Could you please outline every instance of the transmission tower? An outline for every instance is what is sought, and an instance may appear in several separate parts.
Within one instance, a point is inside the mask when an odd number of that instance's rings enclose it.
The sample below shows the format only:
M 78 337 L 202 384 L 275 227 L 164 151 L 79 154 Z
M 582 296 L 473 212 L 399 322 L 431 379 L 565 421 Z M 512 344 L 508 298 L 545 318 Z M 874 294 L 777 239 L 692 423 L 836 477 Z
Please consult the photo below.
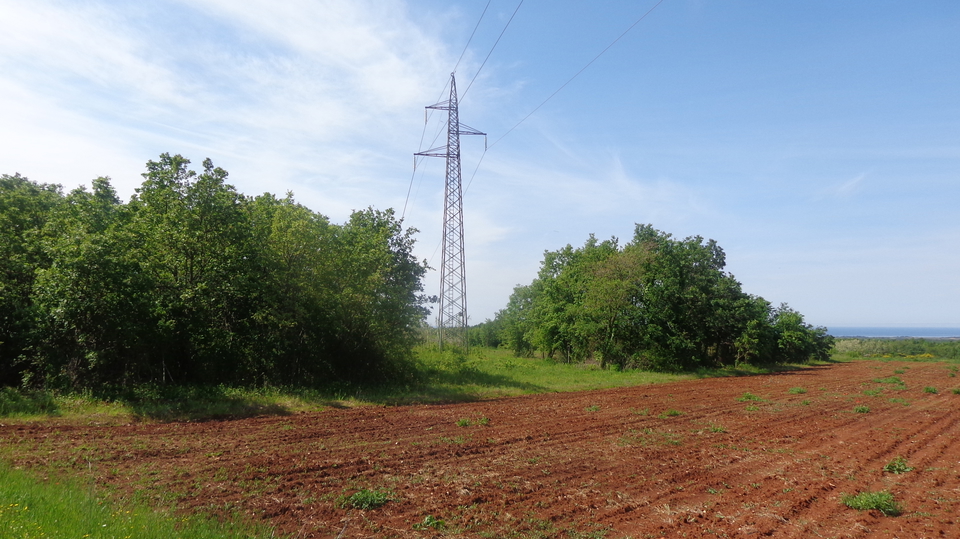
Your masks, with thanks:
M 451 73 L 449 99 L 425 108 L 448 111 L 447 134 L 447 145 L 414 154 L 420 156 L 446 158 L 445 192 L 443 226 L 440 298 L 438 320 L 438 338 L 441 350 L 445 339 L 467 348 L 467 332 L 468 322 L 467 311 L 461 176 L 460 135 L 487 135 L 459 122 L 457 93 L 454 73 Z

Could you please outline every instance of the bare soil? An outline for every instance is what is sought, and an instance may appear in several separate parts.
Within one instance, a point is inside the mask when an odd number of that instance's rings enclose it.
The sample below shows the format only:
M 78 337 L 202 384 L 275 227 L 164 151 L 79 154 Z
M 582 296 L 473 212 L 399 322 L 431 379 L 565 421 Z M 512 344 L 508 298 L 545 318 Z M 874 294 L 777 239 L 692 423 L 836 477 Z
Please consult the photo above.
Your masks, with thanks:
M 175 504 L 182 511 L 202 510 L 233 519 L 241 515 L 275 526 L 278 531 L 300 538 L 420 537 L 901 537 L 960 537 L 960 396 L 950 390 L 960 385 L 947 364 L 862 361 L 759 376 L 700 380 L 600 391 L 529 396 L 462 404 L 329 409 L 316 413 L 197 423 L 111 425 L 28 424 L 0 426 L 0 440 L 16 464 L 49 473 L 64 467 L 91 477 L 119 494 Z M 905 508 L 898 517 L 847 508 L 840 500 L 841 493 L 890 490 Z M 364 488 L 388 493 L 390 500 L 382 507 L 364 510 L 342 505 L 343 499 Z M 897 475 L 882 470 L 897 455 L 906 458 L 913 471 Z M 744 400 L 746 392 L 763 400 Z M 896 375 L 906 387 L 887 379 Z

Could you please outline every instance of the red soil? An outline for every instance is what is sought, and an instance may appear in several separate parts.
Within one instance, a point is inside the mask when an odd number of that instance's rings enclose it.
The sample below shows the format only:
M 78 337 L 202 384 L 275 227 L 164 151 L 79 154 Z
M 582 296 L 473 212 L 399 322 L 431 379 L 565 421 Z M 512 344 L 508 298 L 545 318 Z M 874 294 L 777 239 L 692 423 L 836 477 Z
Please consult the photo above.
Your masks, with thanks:
M 943 363 L 856 362 L 760 376 L 701 380 L 591 392 L 538 395 L 464 404 L 330 409 L 317 413 L 198 423 L 75 426 L 46 423 L 0 427 L 0 443 L 8 447 L 16 465 L 46 469 L 67 464 L 122 492 L 175 500 L 180 508 L 250 516 L 294 537 L 336 538 L 379 537 L 856 537 L 960 537 L 960 396 L 949 391 L 960 384 Z M 841 493 L 888 490 L 905 506 L 899 517 L 851 509 L 840 502 Z M 389 490 L 392 500 L 377 509 L 341 508 L 338 500 L 361 489 Z M 882 467 L 899 455 L 916 469 L 900 475 L 883 472 Z M 908 388 L 873 381 L 896 375 Z M 445 525 L 423 526 L 427 515 Z M 747 392 L 764 400 L 738 401 Z M 870 407 L 867 413 L 853 412 L 858 404 Z M 474 424 L 457 426 L 462 418 Z

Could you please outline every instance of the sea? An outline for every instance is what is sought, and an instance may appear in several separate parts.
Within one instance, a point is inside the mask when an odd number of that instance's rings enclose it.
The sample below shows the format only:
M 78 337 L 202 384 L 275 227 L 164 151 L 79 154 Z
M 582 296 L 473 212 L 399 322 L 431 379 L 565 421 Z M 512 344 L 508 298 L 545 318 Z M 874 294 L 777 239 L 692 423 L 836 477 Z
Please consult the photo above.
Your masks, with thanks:
M 828 328 L 828 334 L 837 337 L 859 337 L 882 338 L 960 338 L 960 328 L 938 327 L 855 327 L 837 326 Z

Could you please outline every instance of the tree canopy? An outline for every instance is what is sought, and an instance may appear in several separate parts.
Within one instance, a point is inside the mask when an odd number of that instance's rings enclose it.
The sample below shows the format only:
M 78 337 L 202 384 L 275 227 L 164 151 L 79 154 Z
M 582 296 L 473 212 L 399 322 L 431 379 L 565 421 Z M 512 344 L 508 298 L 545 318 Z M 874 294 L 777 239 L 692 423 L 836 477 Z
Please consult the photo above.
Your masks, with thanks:
M 765 299 L 742 292 L 740 283 L 725 271 L 725 254 L 715 241 L 696 236 L 679 240 L 648 225 L 637 225 L 632 240 L 621 248 L 616 238 L 600 242 L 592 235 L 580 249 L 569 245 L 557 251 L 546 251 L 538 276 L 531 284 L 516 287 L 507 305 L 490 325 L 497 327 L 502 341 L 520 355 L 541 354 L 570 362 L 596 358 L 602 366 L 633 367 L 674 370 L 745 363 L 804 361 L 813 358 L 826 358 L 833 341 L 824 328 L 806 325 L 802 315 L 784 304 L 774 309 Z
M 119 200 L 107 177 L 94 180 L 91 192 L 81 187 L 64 196 L 59 186 L 37 184 L 17 175 L 0 178 L 0 385 L 41 385 L 75 388 L 155 383 L 310 384 L 333 380 L 396 376 L 411 353 L 427 313 L 421 280 L 428 267 L 412 255 L 415 229 L 405 229 L 392 211 L 364 210 L 356 212 L 341 226 L 286 197 L 242 195 L 226 182 L 227 172 L 205 159 L 201 172 L 189 169 L 190 161 L 179 155 L 164 154 L 147 164 L 143 183 L 127 204 Z

